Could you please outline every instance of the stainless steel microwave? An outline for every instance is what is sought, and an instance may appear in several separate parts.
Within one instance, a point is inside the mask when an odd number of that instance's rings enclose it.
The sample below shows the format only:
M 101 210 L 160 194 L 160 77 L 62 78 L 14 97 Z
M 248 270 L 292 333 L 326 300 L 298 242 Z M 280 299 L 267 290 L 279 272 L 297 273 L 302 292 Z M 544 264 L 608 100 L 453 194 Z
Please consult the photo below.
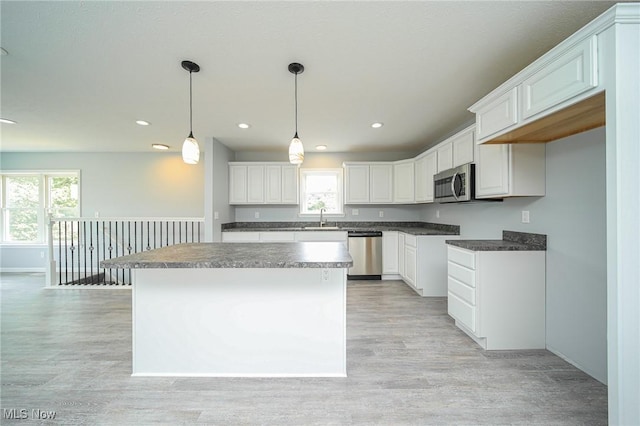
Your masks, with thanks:
M 470 201 L 475 199 L 475 164 L 469 163 L 458 167 L 446 170 L 434 175 L 434 197 L 436 202 L 444 203 L 453 202 L 461 202 Z

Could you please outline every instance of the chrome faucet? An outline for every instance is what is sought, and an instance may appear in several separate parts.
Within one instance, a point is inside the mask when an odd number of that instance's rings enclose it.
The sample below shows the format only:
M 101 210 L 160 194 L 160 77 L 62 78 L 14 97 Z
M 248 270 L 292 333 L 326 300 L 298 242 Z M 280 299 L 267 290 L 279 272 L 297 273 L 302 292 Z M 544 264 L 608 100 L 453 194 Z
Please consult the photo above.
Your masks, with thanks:
M 323 218 L 323 214 L 325 210 L 326 209 L 322 208 L 320 210 L 320 222 L 319 226 L 322 227 L 326 224 L 326 223 Z

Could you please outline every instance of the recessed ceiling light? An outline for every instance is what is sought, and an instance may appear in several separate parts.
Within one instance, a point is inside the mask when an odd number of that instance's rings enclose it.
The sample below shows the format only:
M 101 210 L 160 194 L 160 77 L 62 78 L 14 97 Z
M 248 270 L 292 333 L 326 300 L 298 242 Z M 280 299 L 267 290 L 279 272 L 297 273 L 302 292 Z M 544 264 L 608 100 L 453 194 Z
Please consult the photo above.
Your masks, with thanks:
M 239 123 L 237 126 L 242 129 L 246 129 L 250 128 L 250 125 L 246 123 Z
M 375 122 L 371 124 L 371 127 L 374 128 L 381 128 L 383 125 L 383 123 L 379 122 Z
M 147 126 L 150 125 L 150 122 L 143 120 L 138 120 L 137 119 L 136 124 L 143 126 Z
M 1 118 L 0 117 L 0 121 L 1 123 L 10 124 L 17 124 L 17 122 L 9 119 Z
M 327 149 L 327 146 L 325 145 L 318 145 L 314 148 L 316 148 L 316 150 L 323 151 Z
M 169 146 L 164 144 L 159 144 L 155 143 L 157 144 L 152 144 L 152 146 L 154 149 L 163 150 L 168 150 L 169 148 Z

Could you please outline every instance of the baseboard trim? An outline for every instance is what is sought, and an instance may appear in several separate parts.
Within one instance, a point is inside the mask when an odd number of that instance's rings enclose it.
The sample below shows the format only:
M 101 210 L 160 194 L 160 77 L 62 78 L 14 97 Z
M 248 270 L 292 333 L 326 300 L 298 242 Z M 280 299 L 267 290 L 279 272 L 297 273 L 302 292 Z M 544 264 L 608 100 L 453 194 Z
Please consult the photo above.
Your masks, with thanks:
M 601 378 L 590 369 L 583 366 L 580 363 L 576 362 L 564 354 L 560 351 L 547 344 L 547 349 L 555 355 L 587 374 L 596 380 L 600 382 L 605 385 L 607 385 L 607 377 Z
M 27 267 L 10 268 L 4 267 L 6 268 L 0 268 L 0 273 L 44 273 L 46 272 L 46 268 L 42 267 L 38 268 L 32 267 L 27 268 Z

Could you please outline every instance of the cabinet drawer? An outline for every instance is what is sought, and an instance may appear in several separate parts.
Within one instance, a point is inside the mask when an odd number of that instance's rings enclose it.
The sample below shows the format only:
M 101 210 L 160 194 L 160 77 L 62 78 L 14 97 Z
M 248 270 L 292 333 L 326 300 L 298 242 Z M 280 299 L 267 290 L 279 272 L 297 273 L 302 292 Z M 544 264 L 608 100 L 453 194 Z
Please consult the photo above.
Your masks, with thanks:
M 461 323 L 471 331 L 475 333 L 476 332 L 475 307 L 471 306 L 451 292 L 448 292 L 448 314 Z
M 452 246 L 448 246 L 448 260 L 450 261 L 466 267 L 470 269 L 475 269 L 475 252 L 470 251 L 457 248 Z
M 406 245 L 413 247 L 417 247 L 417 237 L 414 235 L 406 234 L 405 241 Z
M 456 295 L 464 301 L 473 306 L 476 306 L 475 289 L 461 282 L 450 276 L 448 278 L 448 291 Z
M 522 114 L 525 119 L 556 105 L 597 86 L 596 55 L 597 36 L 594 35 L 573 48 L 552 62 L 523 82 L 522 87 Z
M 448 262 L 448 276 L 453 278 L 470 287 L 474 288 L 476 287 L 475 278 L 475 271 L 464 267 L 452 262 Z
M 260 241 L 269 242 L 284 242 L 295 241 L 295 232 L 288 232 L 284 231 L 280 232 L 276 231 L 274 232 L 260 232 Z

